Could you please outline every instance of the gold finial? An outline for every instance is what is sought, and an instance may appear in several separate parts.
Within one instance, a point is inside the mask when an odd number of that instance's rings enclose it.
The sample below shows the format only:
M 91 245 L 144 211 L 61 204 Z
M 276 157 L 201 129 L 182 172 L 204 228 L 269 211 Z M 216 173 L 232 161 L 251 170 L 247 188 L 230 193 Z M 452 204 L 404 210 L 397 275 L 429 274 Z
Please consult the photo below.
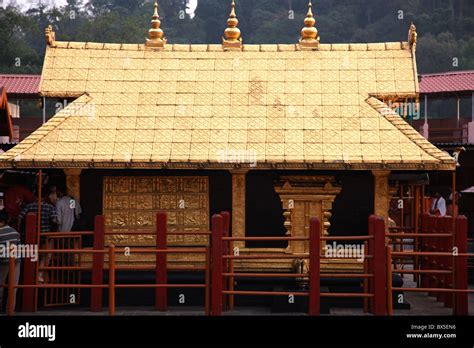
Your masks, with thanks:
M 45 30 L 45 34 L 47 45 L 50 46 L 54 45 L 55 41 L 55 33 L 53 30 L 53 29 L 52 25 L 49 25 Z
M 241 32 L 239 28 L 237 27 L 239 22 L 236 15 L 235 8 L 235 0 L 232 0 L 231 7 L 231 11 L 229 17 L 227 21 L 227 27 L 224 33 L 225 37 L 223 39 L 223 43 L 224 49 L 242 49 L 242 43 Z
M 149 37 L 146 41 L 146 48 L 162 48 L 167 44 L 167 40 L 164 36 L 164 31 L 160 28 L 161 24 L 160 18 L 158 12 L 158 4 L 157 0 L 155 0 L 154 5 L 154 12 L 151 23 L 152 23 L 152 27 L 149 31 Z
M 312 8 L 312 4 L 311 0 L 310 0 L 308 6 L 308 10 L 307 15 L 304 21 L 305 25 L 301 32 L 301 37 L 299 42 L 301 47 L 304 48 L 316 49 L 319 45 L 320 39 L 318 32 L 315 26 L 316 21 L 313 15 Z
M 409 29 L 408 40 L 409 44 L 411 48 L 416 49 L 417 39 L 417 31 L 416 27 L 413 22 L 412 22 Z

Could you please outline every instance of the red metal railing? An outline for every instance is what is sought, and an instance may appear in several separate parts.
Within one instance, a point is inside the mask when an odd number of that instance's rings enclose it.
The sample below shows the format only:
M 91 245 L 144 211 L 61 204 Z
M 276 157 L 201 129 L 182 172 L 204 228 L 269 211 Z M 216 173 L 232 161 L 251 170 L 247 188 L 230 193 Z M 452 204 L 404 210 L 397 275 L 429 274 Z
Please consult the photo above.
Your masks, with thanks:
M 448 307 L 453 307 L 453 312 L 458 315 L 467 314 L 467 294 L 473 292 L 467 285 L 467 258 L 474 255 L 467 253 L 467 220 L 464 216 L 457 217 L 454 230 L 451 217 L 440 218 L 424 215 L 422 221 L 422 233 L 416 233 L 421 250 L 412 251 L 392 251 L 391 247 L 386 245 L 386 236 L 394 239 L 415 236 L 409 233 L 385 233 L 385 224 L 383 218 L 374 216 L 369 217 L 369 234 L 365 236 L 321 237 L 321 225 L 317 218 L 310 219 L 310 237 L 229 237 L 230 214 L 225 212 L 212 217 L 212 232 L 167 232 L 166 213 L 158 213 L 156 223 L 156 248 L 140 248 L 104 247 L 105 230 L 103 216 L 95 217 L 94 248 L 88 251 L 79 246 L 72 248 L 38 250 L 42 255 L 52 253 L 70 255 L 92 254 L 92 266 L 60 265 L 45 266 L 42 270 L 55 271 L 92 271 L 92 284 L 73 284 L 63 280 L 48 284 L 38 284 L 35 279 L 37 268 L 32 260 L 24 259 L 23 285 L 14 285 L 15 259 L 11 257 L 9 265 L 10 273 L 8 288 L 11 295 L 17 287 L 23 289 L 23 311 L 36 312 L 37 298 L 34 293 L 39 289 L 91 289 L 91 311 L 102 311 L 102 289 L 109 289 L 109 315 L 115 315 L 115 290 L 123 288 L 155 288 L 155 309 L 162 311 L 167 310 L 167 288 L 204 288 L 205 314 L 221 315 L 227 300 L 232 310 L 234 296 L 308 296 L 308 314 L 320 315 L 320 297 L 340 298 L 357 297 L 364 299 L 364 310 L 377 315 L 393 314 L 392 297 L 394 291 L 409 292 L 425 292 L 436 297 Z M 332 258 L 321 252 L 322 241 L 342 242 L 362 242 L 364 246 L 363 273 L 321 273 L 320 263 L 323 258 Z M 252 291 L 234 290 L 232 282 L 226 282 L 240 277 L 261 278 L 299 278 L 308 282 L 308 290 L 301 292 L 279 291 Z M 309 242 L 309 252 L 302 254 L 266 254 L 249 252 L 242 255 L 233 253 L 232 243 L 237 241 L 298 241 Z M 238 272 L 232 262 L 237 260 L 264 260 L 309 259 L 309 267 L 297 273 L 260 273 Z M 352 279 L 363 279 L 363 293 L 320 293 L 320 277 Z M 167 236 L 184 233 L 205 235 L 212 238 L 212 243 L 203 247 L 167 247 Z M 121 270 L 146 270 L 155 270 L 155 284 L 117 284 L 115 274 Z M 116 266 L 116 254 L 125 252 L 155 254 L 156 261 L 154 266 Z M 168 284 L 168 270 L 191 270 L 205 271 L 204 284 Z M 182 266 L 168 267 L 167 254 L 203 254 L 205 266 Z M 417 288 L 392 287 L 392 273 L 421 275 L 422 286 Z M 420 268 L 393 270 L 392 265 L 395 259 L 405 257 L 420 257 Z M 26 243 L 36 244 L 36 214 L 27 214 Z M 104 266 L 106 253 L 109 259 L 108 263 L 109 283 L 103 284 Z M 8 315 L 14 315 L 13 296 L 8 296 Z M 343 258 L 355 258 L 349 255 Z
M 320 315 L 320 297 L 338 298 L 357 297 L 371 300 L 371 312 L 376 315 L 385 315 L 387 311 L 386 289 L 385 226 L 383 218 L 373 216 L 369 217 L 369 236 L 321 237 L 320 221 L 316 218 L 310 219 L 310 237 L 224 237 L 224 218 L 220 215 L 213 215 L 212 222 L 212 306 L 211 311 L 213 315 L 221 315 L 223 311 L 223 295 L 231 297 L 236 295 L 251 296 L 309 296 L 308 315 Z M 363 278 L 366 285 L 362 293 L 321 293 L 320 289 L 321 271 L 320 266 L 321 256 L 321 244 L 322 240 L 345 241 L 361 241 L 369 244 L 371 253 L 364 255 L 364 260 L 368 260 L 366 265 L 368 270 L 363 273 L 344 273 L 324 274 L 325 277 L 342 278 Z M 223 277 L 234 279 L 239 277 L 262 278 L 297 278 L 308 279 L 308 291 L 297 292 L 283 291 L 263 291 L 223 290 Z M 273 255 L 248 252 L 244 255 L 224 253 L 224 245 L 237 241 L 309 241 L 309 252 L 302 254 L 281 254 Z M 243 273 L 229 267 L 222 261 L 247 260 L 263 260 L 265 259 L 271 260 L 296 259 L 309 259 L 309 268 L 307 272 L 299 273 Z
M 385 223 L 383 218 L 372 215 L 369 218 L 369 235 L 363 236 L 331 237 L 321 237 L 321 240 L 329 240 L 345 242 L 350 241 L 358 241 L 364 243 L 363 268 L 363 273 L 347 273 L 323 274 L 327 277 L 335 278 L 356 279 L 363 278 L 363 292 L 359 293 L 321 293 L 321 297 L 344 298 L 352 297 L 353 298 L 362 298 L 364 302 L 364 312 L 370 312 L 375 315 L 385 315 L 387 311 L 387 301 L 385 293 L 386 277 L 385 269 L 386 261 L 384 253 L 385 245 Z M 350 255 L 343 258 L 354 259 L 354 255 Z M 367 247 L 369 253 L 366 253 Z
M 117 248 L 113 245 L 104 250 L 91 250 L 69 249 L 61 250 L 49 249 L 39 250 L 40 253 L 78 253 L 85 254 L 87 253 L 104 255 L 108 253 L 109 259 L 109 280 L 108 284 L 68 284 L 62 283 L 52 284 L 14 285 L 15 263 L 15 258 L 11 257 L 9 261 L 10 267 L 9 266 L 10 275 L 8 284 L 9 294 L 12 294 L 15 288 L 30 289 L 99 289 L 99 290 L 107 288 L 109 293 L 109 301 L 108 305 L 109 311 L 109 315 L 113 316 L 115 313 L 115 293 L 116 289 L 125 288 L 154 288 L 157 292 L 171 288 L 204 288 L 207 295 L 209 287 L 209 281 L 206 276 L 205 284 L 170 284 L 162 279 L 157 279 L 155 284 L 117 284 L 115 280 L 115 275 L 117 270 L 131 269 L 116 266 L 115 257 L 117 253 L 124 253 L 127 248 Z M 190 254 L 209 254 L 207 246 L 204 248 L 148 249 L 130 249 L 130 252 L 148 253 L 162 255 L 183 253 Z M 8 309 L 8 315 L 13 315 L 14 311 L 13 304 L 14 304 L 13 297 L 9 295 L 7 307 Z M 157 310 L 163 311 L 167 310 L 167 306 L 161 307 L 163 304 L 160 297 L 160 301 L 156 303 Z M 208 296 L 206 296 L 205 305 L 205 314 L 209 315 L 209 307 Z
M 168 248 L 166 244 L 167 240 L 166 213 L 157 213 L 157 248 L 117 248 L 113 245 L 107 248 L 104 247 L 104 216 L 97 216 L 95 221 L 94 242 L 94 249 L 71 248 L 67 249 L 39 249 L 37 254 L 93 254 L 92 267 L 52 265 L 42 268 L 52 271 L 64 270 L 75 271 L 92 271 L 92 284 L 81 284 L 57 283 L 39 284 L 35 278 L 35 270 L 38 269 L 32 260 L 26 259 L 25 264 L 25 272 L 23 284 L 19 285 L 14 285 L 14 273 L 15 257 L 10 258 L 10 268 L 8 288 L 11 295 L 16 287 L 23 289 L 23 311 L 35 312 L 37 308 L 37 299 L 36 290 L 41 289 L 91 289 L 91 311 L 96 312 L 102 310 L 102 291 L 107 288 L 109 292 L 109 302 L 108 306 L 110 315 L 115 315 L 115 290 L 123 288 L 154 288 L 156 292 L 155 303 L 156 310 L 167 311 L 167 297 L 166 290 L 170 288 L 200 288 L 204 289 L 205 314 L 210 314 L 210 247 Z M 155 270 L 156 274 L 155 284 L 117 284 L 115 275 L 117 270 L 137 270 L 137 267 L 116 266 L 116 254 L 127 252 L 133 253 L 156 254 Z M 166 256 L 170 254 L 204 254 L 205 266 L 199 269 L 205 271 L 204 284 L 169 284 L 167 278 L 168 269 Z M 27 240 L 36 240 L 31 236 L 35 230 L 36 215 L 31 213 L 27 217 Z M 104 264 L 104 255 L 108 253 L 108 268 L 109 280 L 108 284 L 103 284 Z M 9 316 L 14 314 L 14 305 L 13 296 L 9 295 L 7 307 Z M 174 267 L 173 270 L 189 270 L 189 268 Z
M 467 219 L 463 216 L 456 217 L 455 229 L 453 234 L 451 217 L 437 217 L 424 215 L 423 220 L 423 233 L 417 235 L 422 238 L 422 251 L 408 251 L 394 252 L 390 246 L 386 247 L 387 259 L 387 297 L 391 298 L 393 291 L 414 292 L 425 292 L 443 302 L 446 307 L 453 307 L 453 315 L 468 315 L 468 293 L 474 293 L 474 289 L 468 289 L 467 257 L 474 257 L 474 253 L 467 253 Z M 421 287 L 413 288 L 393 287 L 392 280 L 392 273 L 422 275 Z M 418 256 L 422 258 L 422 269 L 404 270 L 392 270 L 392 263 L 394 258 L 403 256 Z M 390 300 L 388 306 L 388 314 L 392 316 L 393 310 Z
M 81 264 L 81 254 L 76 254 L 56 253 L 56 252 L 46 256 L 51 261 L 51 266 L 47 265 L 39 267 L 39 272 L 45 273 L 45 278 L 52 282 L 76 284 L 81 284 L 82 269 L 73 269 Z M 41 237 L 46 239 L 46 248 L 55 250 L 70 249 L 76 249 L 82 247 L 83 236 L 92 236 L 94 232 L 67 232 L 65 233 L 55 232 L 49 233 L 41 233 Z M 44 291 L 44 306 L 49 307 L 69 305 L 79 305 L 80 301 L 81 293 L 80 289 L 48 289 Z
M 216 316 L 222 314 L 223 308 L 223 298 L 228 295 L 279 296 L 309 296 L 309 305 L 308 312 L 311 316 L 319 314 L 319 252 L 300 255 L 272 255 L 254 254 L 250 253 L 245 255 L 235 254 L 229 254 L 228 250 L 234 250 L 225 246 L 230 242 L 241 241 L 310 241 L 311 248 L 318 250 L 320 227 L 319 220 L 315 218 L 311 219 L 310 237 L 224 237 L 224 216 L 215 214 L 212 218 L 212 304 L 211 314 Z M 229 278 L 233 279 L 248 276 L 255 278 L 285 277 L 305 277 L 309 279 L 309 291 L 303 292 L 277 292 L 259 291 L 225 290 L 223 279 Z M 237 272 L 229 267 L 227 261 L 240 260 L 261 260 L 264 259 L 309 259 L 312 270 L 308 273 L 293 273 L 289 274 L 273 273 L 243 273 Z

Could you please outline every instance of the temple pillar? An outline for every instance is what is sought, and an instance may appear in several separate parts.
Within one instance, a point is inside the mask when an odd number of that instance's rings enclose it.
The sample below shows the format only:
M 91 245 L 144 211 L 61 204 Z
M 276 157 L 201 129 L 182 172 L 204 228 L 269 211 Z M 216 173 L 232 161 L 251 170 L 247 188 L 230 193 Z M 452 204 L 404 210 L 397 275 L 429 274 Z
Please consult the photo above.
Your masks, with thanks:
M 389 180 L 390 170 L 373 170 L 372 173 L 374 177 L 374 214 L 379 216 L 384 217 L 386 229 L 388 226 L 388 218 L 390 206 L 390 193 Z
M 80 201 L 80 175 L 82 171 L 82 169 L 64 169 L 64 172 L 66 176 L 66 185 L 68 192 L 68 194 L 78 201 Z
M 232 176 L 232 237 L 246 237 L 246 175 L 249 170 L 232 170 L 230 172 Z M 243 248 L 245 247 L 245 242 L 241 241 L 234 242 L 234 247 Z

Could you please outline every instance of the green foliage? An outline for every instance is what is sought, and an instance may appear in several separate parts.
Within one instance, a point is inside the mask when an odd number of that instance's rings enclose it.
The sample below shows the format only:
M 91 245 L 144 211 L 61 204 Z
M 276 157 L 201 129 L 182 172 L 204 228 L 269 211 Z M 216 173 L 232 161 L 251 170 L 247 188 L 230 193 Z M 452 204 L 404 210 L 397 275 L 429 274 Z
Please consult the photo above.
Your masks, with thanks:
M 410 22 L 414 21 L 418 27 L 419 38 L 417 58 L 419 73 L 470 69 L 474 69 L 474 1 L 465 0 L 319 0 L 314 2 L 314 11 L 322 43 L 405 41 Z M 19 73 L 40 72 L 45 48 L 44 29 L 50 23 L 55 29 L 59 41 L 84 41 L 126 43 L 144 43 L 149 28 L 153 7 L 153 0 L 68 0 L 64 7 L 48 8 L 40 2 L 25 13 L 17 7 L 11 6 L 0 8 L 0 72 Z M 307 0 L 237 0 L 237 12 L 244 43 L 294 43 L 298 40 L 307 8 Z M 170 43 L 221 43 L 230 9 L 230 0 L 200 0 L 193 19 L 186 12 L 187 0 L 159 0 L 162 27 Z M 456 57 L 459 66 L 452 66 Z
M 462 50 L 461 57 L 461 66 L 465 69 L 470 69 L 468 70 L 474 69 L 474 38 L 471 38 L 464 46 Z
M 39 52 L 35 50 L 34 46 L 31 44 L 29 35 L 33 24 L 26 16 L 20 13 L 14 8 L 10 6 L 4 9 L 0 8 L 0 49 L 1 71 L 12 73 L 19 71 L 24 72 L 29 72 L 36 71 L 42 63 Z
M 461 47 L 462 43 L 458 42 L 451 33 L 445 32 L 436 36 L 429 34 L 421 38 L 420 39 L 417 47 L 418 55 L 417 53 L 418 65 L 423 71 L 428 73 L 440 71 L 447 71 L 456 70 L 456 62 L 460 61 Z

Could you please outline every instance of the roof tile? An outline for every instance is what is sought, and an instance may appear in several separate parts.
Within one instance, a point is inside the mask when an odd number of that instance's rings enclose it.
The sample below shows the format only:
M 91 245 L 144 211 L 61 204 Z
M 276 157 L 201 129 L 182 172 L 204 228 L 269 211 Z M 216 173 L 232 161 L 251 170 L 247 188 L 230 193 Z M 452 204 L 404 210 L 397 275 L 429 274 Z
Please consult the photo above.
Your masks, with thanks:
M 39 87 L 41 79 L 41 75 L 26 75 L 10 74 L 12 75 L 4 74 L 0 74 L 0 87 L 6 88 L 7 95 L 18 96 L 38 96 L 39 92 Z
M 424 94 L 437 93 L 467 92 L 474 91 L 474 71 L 460 71 L 458 72 L 453 72 L 434 74 L 429 74 L 421 75 L 420 92 Z

